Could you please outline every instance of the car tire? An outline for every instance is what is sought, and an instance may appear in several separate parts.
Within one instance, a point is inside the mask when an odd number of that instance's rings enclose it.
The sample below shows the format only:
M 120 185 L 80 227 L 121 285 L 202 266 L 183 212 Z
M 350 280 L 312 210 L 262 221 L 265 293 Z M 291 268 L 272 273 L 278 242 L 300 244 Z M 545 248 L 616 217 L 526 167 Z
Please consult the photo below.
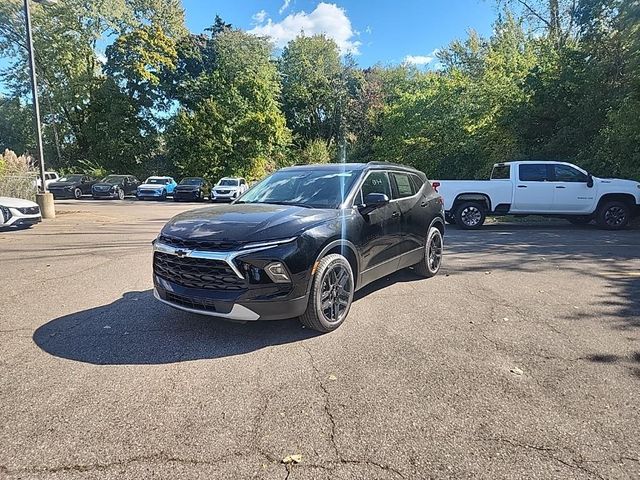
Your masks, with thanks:
M 483 225 L 486 218 L 486 213 L 485 208 L 482 204 L 475 202 L 463 202 L 456 210 L 455 217 L 456 225 L 464 229 L 478 229 Z
M 163 201 L 165 201 L 167 197 L 167 194 L 166 190 L 163 190 L 161 194 L 160 200 Z
M 579 226 L 586 225 L 590 223 L 593 218 L 591 216 L 581 215 L 574 215 L 576 216 L 567 217 L 567 219 L 571 224 Z
M 320 260 L 314 275 L 306 311 L 300 318 L 301 323 L 307 327 L 323 333 L 332 331 L 339 327 L 347 317 L 352 303 L 355 286 L 353 271 L 346 258 L 338 254 L 330 254 Z
M 423 252 L 423 257 L 421 261 L 414 266 L 414 271 L 420 276 L 426 278 L 430 278 L 436 275 L 440 269 L 442 262 L 443 251 L 444 245 L 443 236 L 440 230 L 435 226 L 430 228 L 426 240 L 425 246 Z
M 118 189 L 117 195 L 118 193 L 118 199 L 120 200 L 124 200 L 125 198 L 125 193 L 123 189 Z
M 78 200 L 81 199 L 82 195 L 82 190 L 79 188 L 75 188 L 74 191 L 74 199 Z
M 620 230 L 626 227 L 630 220 L 631 211 L 628 204 L 618 201 L 610 201 L 602 204 L 598 210 L 596 216 L 596 223 L 601 228 L 609 230 Z

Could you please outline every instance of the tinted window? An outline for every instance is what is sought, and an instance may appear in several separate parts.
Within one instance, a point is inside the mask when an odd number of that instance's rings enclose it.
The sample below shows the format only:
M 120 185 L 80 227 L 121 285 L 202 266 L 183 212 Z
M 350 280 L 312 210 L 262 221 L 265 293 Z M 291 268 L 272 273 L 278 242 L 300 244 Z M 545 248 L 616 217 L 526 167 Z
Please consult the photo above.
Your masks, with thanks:
M 417 192 L 421 190 L 424 184 L 423 180 L 417 175 L 411 175 L 411 178 L 413 182 L 414 186 L 415 192 Z
M 393 177 L 396 188 L 397 198 L 409 197 L 415 194 L 414 186 L 410 178 L 410 174 L 398 173 L 392 173 L 392 178 Z
M 107 176 L 100 181 L 104 183 L 115 184 L 121 183 L 124 179 L 124 177 L 118 176 Z
M 234 179 L 221 179 L 218 185 L 221 186 L 238 186 L 238 180 Z
M 369 193 L 381 193 L 387 195 L 390 199 L 392 196 L 388 177 L 386 172 L 378 171 L 372 171 L 367 177 L 364 182 L 361 189 L 362 196 L 363 200 Z
M 555 181 L 570 182 L 580 182 L 587 183 L 587 175 L 574 168 L 564 165 L 555 165 Z
M 181 180 L 180 184 L 183 185 L 193 185 L 198 186 L 203 184 L 203 180 L 199 178 L 185 178 Z
M 359 172 L 355 171 L 291 169 L 278 171 L 258 184 L 246 193 L 238 203 L 257 203 L 298 205 L 319 208 L 336 208 L 342 203 L 352 187 Z
M 519 168 L 519 177 L 520 181 L 529 181 L 538 182 L 548 181 L 547 169 L 547 165 L 543 164 L 521 164 Z
M 61 182 L 70 182 L 75 183 L 79 182 L 84 178 L 80 175 L 69 175 L 58 180 Z
M 510 165 L 495 165 L 492 171 L 491 178 L 492 179 L 510 179 Z M 521 173 L 522 171 L 522 165 L 521 167 Z

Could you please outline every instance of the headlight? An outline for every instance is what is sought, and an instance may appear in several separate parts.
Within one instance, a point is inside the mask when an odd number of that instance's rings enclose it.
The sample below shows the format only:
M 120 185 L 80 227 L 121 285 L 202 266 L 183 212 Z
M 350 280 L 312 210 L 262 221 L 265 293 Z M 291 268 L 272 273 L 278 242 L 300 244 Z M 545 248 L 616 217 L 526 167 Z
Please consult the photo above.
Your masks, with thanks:
M 67 186 L 65 189 L 69 191 L 73 190 L 73 186 Z
M 298 237 L 293 237 L 286 239 L 269 241 L 252 243 L 247 244 L 241 247 L 242 250 L 264 249 L 282 245 L 295 241 Z
M 9 209 L 10 208 L 8 208 L 4 206 L 0 206 L 0 214 L 2 215 L 3 223 L 5 223 L 10 219 L 12 215 Z

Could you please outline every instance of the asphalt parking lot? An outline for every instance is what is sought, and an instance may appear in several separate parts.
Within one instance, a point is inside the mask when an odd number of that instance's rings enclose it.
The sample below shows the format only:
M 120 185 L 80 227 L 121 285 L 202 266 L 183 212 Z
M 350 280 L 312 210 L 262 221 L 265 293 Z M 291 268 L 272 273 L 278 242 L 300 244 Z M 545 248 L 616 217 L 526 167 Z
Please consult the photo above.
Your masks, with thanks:
M 329 335 L 318 335 L 293 321 L 232 324 L 175 311 L 153 300 L 150 243 L 169 217 L 195 204 L 91 201 L 58 201 L 58 218 L 24 231 L 0 232 L 0 477 L 8 479 L 150 478 L 383 479 L 460 478 L 515 478 L 640 479 L 640 229 L 613 233 L 558 222 L 492 224 L 475 233 L 449 228 L 444 270 L 434 279 L 420 280 L 406 270 L 361 290 L 344 326 Z M 288 455 L 302 455 L 300 464 L 280 463 Z

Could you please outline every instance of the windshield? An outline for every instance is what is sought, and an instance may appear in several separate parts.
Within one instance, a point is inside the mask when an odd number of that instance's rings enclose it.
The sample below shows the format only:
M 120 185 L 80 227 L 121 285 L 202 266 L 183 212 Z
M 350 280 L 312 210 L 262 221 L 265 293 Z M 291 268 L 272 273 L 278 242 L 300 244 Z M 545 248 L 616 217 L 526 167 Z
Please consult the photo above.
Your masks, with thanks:
M 235 179 L 222 179 L 218 184 L 218 186 L 238 186 L 239 182 L 239 180 Z
M 198 186 L 202 184 L 203 180 L 199 178 L 185 178 L 181 180 L 180 185 L 193 185 Z
M 169 180 L 162 178 L 149 178 L 144 182 L 147 184 L 154 184 L 163 185 L 169 182 L 167 181 Z
M 57 181 L 62 182 L 70 182 L 74 183 L 79 182 L 82 180 L 83 176 L 81 175 L 70 175 L 61 178 Z
M 359 172 L 353 171 L 303 170 L 283 170 L 275 173 L 261 182 L 246 193 L 237 203 L 260 203 L 294 205 L 315 208 L 337 208 L 344 200 L 351 188 Z

